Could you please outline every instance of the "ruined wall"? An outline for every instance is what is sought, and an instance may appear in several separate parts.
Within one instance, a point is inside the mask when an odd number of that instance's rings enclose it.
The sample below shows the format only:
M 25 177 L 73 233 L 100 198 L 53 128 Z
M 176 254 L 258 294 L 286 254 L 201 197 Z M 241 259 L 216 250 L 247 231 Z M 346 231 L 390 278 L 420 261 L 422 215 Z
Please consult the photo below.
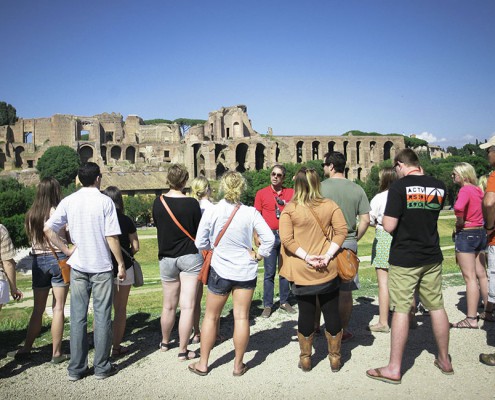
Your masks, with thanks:
M 89 117 L 56 114 L 50 118 L 21 119 L 14 125 L 0 127 L 0 168 L 7 169 L 33 167 L 49 146 L 66 145 L 75 149 L 83 161 L 96 161 L 105 171 L 162 171 L 171 163 L 183 163 L 189 170 L 191 178 L 204 174 L 208 179 L 216 179 L 228 170 L 246 171 L 267 168 L 277 163 L 302 163 L 312 160 L 322 160 L 325 153 L 333 150 L 343 152 L 347 159 L 346 176 L 350 179 L 365 179 L 374 164 L 394 157 L 397 151 L 405 147 L 401 136 L 289 136 L 260 135 L 253 129 L 244 104 L 211 111 L 205 124 L 192 127 L 186 135 L 182 138 L 178 124 L 145 125 L 138 115 L 129 115 L 125 121 L 120 113 L 104 113 Z

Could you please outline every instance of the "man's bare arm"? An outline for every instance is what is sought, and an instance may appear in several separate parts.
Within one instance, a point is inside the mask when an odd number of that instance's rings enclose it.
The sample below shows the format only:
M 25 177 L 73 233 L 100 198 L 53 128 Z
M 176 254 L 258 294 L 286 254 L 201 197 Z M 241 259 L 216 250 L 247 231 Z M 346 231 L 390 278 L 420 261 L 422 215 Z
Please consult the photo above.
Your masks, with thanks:
M 117 262 L 118 266 L 118 273 L 117 275 L 120 280 L 125 280 L 126 276 L 126 270 L 122 254 L 119 240 L 117 236 L 107 236 L 106 239 L 111 251 L 115 258 Z
M 384 230 L 390 234 L 397 228 L 398 224 L 398 218 L 396 218 L 388 216 L 384 216 L 382 222 Z
M 482 208 L 485 227 L 494 227 L 495 223 L 495 192 L 486 192 L 483 199 L 483 203 Z
M 365 213 L 367 214 L 363 214 L 359 215 L 359 222 L 356 236 L 356 240 L 358 241 L 363 237 L 367 230 L 370 224 L 370 218 L 369 213 Z

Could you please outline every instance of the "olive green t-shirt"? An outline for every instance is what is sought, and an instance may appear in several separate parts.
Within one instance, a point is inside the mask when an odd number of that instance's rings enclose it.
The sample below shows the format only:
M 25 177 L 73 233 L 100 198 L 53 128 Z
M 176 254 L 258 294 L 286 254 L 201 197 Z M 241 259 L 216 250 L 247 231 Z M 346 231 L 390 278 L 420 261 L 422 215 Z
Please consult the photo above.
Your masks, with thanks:
M 347 222 L 348 234 L 345 240 L 355 239 L 356 235 L 357 220 L 357 216 L 369 213 L 370 207 L 368 199 L 363 189 L 357 184 L 347 179 L 333 178 L 329 178 L 322 182 L 321 187 L 321 193 L 323 197 L 333 200 L 341 209 Z

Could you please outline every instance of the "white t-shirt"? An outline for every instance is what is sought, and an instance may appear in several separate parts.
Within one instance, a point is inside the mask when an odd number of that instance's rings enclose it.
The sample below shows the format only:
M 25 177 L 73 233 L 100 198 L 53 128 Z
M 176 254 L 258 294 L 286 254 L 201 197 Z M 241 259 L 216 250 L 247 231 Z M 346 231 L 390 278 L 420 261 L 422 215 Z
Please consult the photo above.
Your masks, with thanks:
M 382 227 L 384 213 L 387 201 L 388 190 L 376 194 L 373 198 L 370 203 L 371 210 L 370 211 L 370 225 L 374 226 L 378 229 L 383 229 L 383 225 Z
M 77 248 L 67 262 L 73 268 L 84 273 L 100 273 L 112 270 L 112 263 L 110 249 L 106 240 L 106 236 L 116 236 L 121 234 L 114 203 L 109 197 L 104 195 L 95 187 L 84 187 L 61 201 L 53 215 L 48 220 L 45 225 L 57 233 L 65 224 L 69 227 L 72 241 Z
M 222 278 L 239 281 L 249 281 L 257 277 L 258 262 L 251 257 L 250 252 L 252 248 L 253 234 L 254 229 L 258 233 L 261 244 L 258 250 L 258 254 L 264 257 L 268 256 L 274 244 L 275 238 L 273 233 L 259 212 L 253 207 L 241 205 L 220 241 L 218 247 L 214 249 L 211 265 Z M 222 200 L 217 204 L 212 206 L 205 211 L 200 222 L 196 236 L 195 245 L 200 250 L 206 250 L 212 248 L 215 241 L 234 209 L 235 205 Z

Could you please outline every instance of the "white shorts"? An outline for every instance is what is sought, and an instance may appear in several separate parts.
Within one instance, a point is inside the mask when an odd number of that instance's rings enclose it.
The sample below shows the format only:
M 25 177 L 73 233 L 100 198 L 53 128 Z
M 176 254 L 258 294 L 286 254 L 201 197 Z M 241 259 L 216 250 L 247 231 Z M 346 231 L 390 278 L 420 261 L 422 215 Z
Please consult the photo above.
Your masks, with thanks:
M 0 279 L 0 305 L 6 304 L 9 302 L 10 296 L 10 288 L 7 280 Z
M 135 268 L 131 267 L 130 268 L 126 270 L 126 279 L 122 281 L 120 281 L 118 277 L 114 278 L 114 284 L 118 285 L 119 286 L 126 286 L 133 285 L 135 281 L 134 274 L 134 269 Z

